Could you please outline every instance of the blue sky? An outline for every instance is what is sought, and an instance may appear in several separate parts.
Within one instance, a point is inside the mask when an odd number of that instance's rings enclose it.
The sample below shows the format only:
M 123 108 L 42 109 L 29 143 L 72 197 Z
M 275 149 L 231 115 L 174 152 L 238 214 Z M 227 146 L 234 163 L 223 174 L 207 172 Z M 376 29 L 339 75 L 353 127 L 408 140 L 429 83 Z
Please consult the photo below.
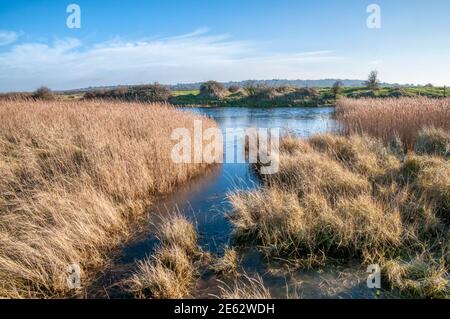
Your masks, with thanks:
M 371 69 L 378 69 L 382 80 L 387 82 L 450 85 L 450 0 L 271 0 L 177 0 L 158 1 L 148 0 L 77 0 L 73 1 L 49 0 L 0 0 L 0 91 L 32 90 L 41 85 L 46 85 L 54 89 L 64 89 L 103 85 L 148 83 L 157 81 L 163 83 L 194 82 L 212 79 L 223 81 L 233 80 L 281 78 L 296 79 L 346 78 L 364 79 Z M 81 29 L 68 29 L 66 8 L 72 2 L 81 7 Z M 366 22 L 368 15 L 366 8 L 373 2 L 381 7 L 381 29 L 368 29 Z

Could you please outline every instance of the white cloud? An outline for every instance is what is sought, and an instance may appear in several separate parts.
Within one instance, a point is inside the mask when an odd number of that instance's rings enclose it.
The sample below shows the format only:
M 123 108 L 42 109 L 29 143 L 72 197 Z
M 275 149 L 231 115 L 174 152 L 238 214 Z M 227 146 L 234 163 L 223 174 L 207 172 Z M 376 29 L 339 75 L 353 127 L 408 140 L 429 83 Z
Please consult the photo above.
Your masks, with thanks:
M 0 46 L 10 44 L 16 41 L 19 35 L 15 32 L 11 31 L 0 30 Z
M 383 60 L 379 59 L 378 60 L 374 60 L 370 62 L 370 65 L 377 66 L 381 65 L 383 62 Z
M 165 38 L 135 41 L 113 40 L 86 47 L 79 39 L 58 40 L 52 44 L 30 43 L 13 46 L 8 52 L 0 53 L 0 89 L 4 91 L 19 90 L 31 90 L 41 85 L 46 85 L 54 89 L 63 89 L 102 85 L 145 83 L 157 81 L 163 83 L 192 82 L 212 79 L 221 80 L 234 80 L 266 78 L 300 78 L 312 75 L 311 65 L 320 68 L 325 64 L 338 60 L 332 51 L 324 51 L 297 53 L 281 52 L 268 53 L 267 47 L 255 42 L 234 40 L 228 35 L 210 35 L 205 27 L 185 35 Z

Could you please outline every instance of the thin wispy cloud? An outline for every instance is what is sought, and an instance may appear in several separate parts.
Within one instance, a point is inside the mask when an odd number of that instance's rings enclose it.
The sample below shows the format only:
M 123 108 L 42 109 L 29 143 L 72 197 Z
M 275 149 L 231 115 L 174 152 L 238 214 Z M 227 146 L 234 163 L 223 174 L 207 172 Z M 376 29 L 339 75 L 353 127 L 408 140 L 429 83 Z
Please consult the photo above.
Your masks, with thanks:
M 19 35 L 18 33 L 11 31 L 0 30 L 0 46 L 7 45 L 13 43 L 18 39 Z
M 56 41 L 51 44 L 29 43 L 12 46 L 11 50 L 0 54 L 0 87 L 4 90 L 31 90 L 41 85 L 46 85 L 56 89 L 64 89 L 91 86 L 159 82 L 164 83 L 193 82 L 211 79 L 222 80 L 230 80 L 266 78 L 297 78 L 307 73 L 307 66 L 333 62 L 339 58 L 331 51 L 303 52 L 278 52 L 258 42 L 233 40 L 229 35 L 221 34 L 217 35 L 209 34 L 205 27 L 191 33 L 172 37 L 147 40 L 129 41 L 117 39 L 88 46 L 78 39 L 71 38 Z

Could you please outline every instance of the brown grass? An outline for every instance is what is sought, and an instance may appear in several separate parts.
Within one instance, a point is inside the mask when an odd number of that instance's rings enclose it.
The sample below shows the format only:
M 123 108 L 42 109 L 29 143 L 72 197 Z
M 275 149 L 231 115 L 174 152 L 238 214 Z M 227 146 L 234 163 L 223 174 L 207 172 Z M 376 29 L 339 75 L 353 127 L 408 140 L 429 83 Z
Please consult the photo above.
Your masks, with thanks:
M 160 225 L 158 225 L 157 237 L 163 245 L 176 245 L 181 248 L 187 253 L 191 255 L 198 252 L 197 239 L 197 234 L 196 230 L 190 222 L 180 215 L 173 215 L 168 218 L 164 217 Z
M 439 260 L 435 260 L 429 256 L 418 256 L 407 262 L 398 259 L 386 261 L 383 270 L 385 280 L 392 286 L 401 292 L 404 296 L 415 298 L 448 298 L 450 291 L 450 279 L 447 267 Z
M 230 216 L 234 229 L 234 234 L 238 243 L 256 245 L 268 259 L 288 260 L 292 264 L 309 267 L 320 265 L 329 259 L 340 260 L 355 258 L 366 264 L 378 263 L 386 268 L 387 282 L 401 293 L 424 297 L 449 296 L 449 263 L 444 261 L 448 258 L 450 219 L 450 162 L 439 156 L 431 149 L 431 154 L 400 156 L 390 151 L 382 142 L 370 137 L 353 135 L 346 137 L 330 135 L 318 135 L 306 140 L 293 141 L 291 137 L 280 143 L 280 172 L 264 177 L 264 187 L 258 190 L 233 193 L 230 197 L 234 209 Z M 422 260 L 422 265 L 427 265 L 427 271 L 420 272 L 405 270 L 404 265 L 415 264 L 416 255 L 426 255 L 431 257 Z M 417 288 L 410 292 L 414 284 Z
M 238 272 L 238 264 L 239 264 L 237 252 L 234 248 L 226 248 L 224 254 L 221 258 L 217 259 L 215 263 L 211 266 L 211 269 L 216 273 L 220 275 L 229 276 L 236 276 Z
M 223 283 L 219 288 L 221 292 L 219 297 L 223 299 L 232 299 L 237 300 L 242 299 L 247 300 L 251 299 L 256 300 L 272 299 L 270 292 L 265 286 L 263 281 L 260 276 L 252 277 L 244 274 L 243 278 L 235 280 L 234 284 L 230 285 Z
M 370 135 L 382 139 L 386 144 L 397 134 L 409 150 L 413 149 L 419 133 L 422 129 L 429 127 L 440 128 L 450 132 L 450 98 L 442 99 L 432 99 L 420 97 L 421 98 L 379 99 L 354 99 L 342 98 L 337 103 L 336 114 L 337 118 L 342 124 L 344 132 L 348 134 L 361 133 L 366 133 Z
M 124 282 L 125 284 L 135 297 L 143 299 L 149 298 L 156 299 L 180 299 L 188 297 L 193 286 L 194 280 L 198 274 L 197 267 L 200 262 L 203 253 L 197 244 L 197 235 L 194 226 L 186 219 L 179 215 L 175 214 L 163 218 L 161 223 L 158 237 L 161 245 L 151 257 L 137 263 L 137 268 L 132 276 Z
M 79 263 L 83 271 L 81 285 L 86 286 L 95 271 L 104 264 L 109 250 L 117 245 L 128 233 L 129 221 L 142 212 L 159 194 L 171 192 L 174 188 L 202 171 L 206 166 L 191 164 L 175 165 L 169 158 L 172 147 L 170 136 L 172 129 L 179 127 L 192 128 L 194 119 L 202 119 L 206 128 L 215 125 L 211 120 L 179 111 L 169 106 L 97 102 L 35 102 L 25 101 L 0 101 L 0 297 L 54 297 L 71 295 L 78 292 L 68 290 L 66 281 L 68 264 Z
M 178 273 L 157 259 L 151 257 L 139 262 L 138 260 L 136 272 L 127 282 L 128 285 L 135 298 L 142 299 L 152 298 L 153 299 L 182 299 L 189 295 L 191 283 L 192 285 L 193 274 L 189 272 Z M 177 263 L 181 262 L 180 256 L 177 256 Z M 191 266 L 189 265 L 189 269 L 191 272 Z

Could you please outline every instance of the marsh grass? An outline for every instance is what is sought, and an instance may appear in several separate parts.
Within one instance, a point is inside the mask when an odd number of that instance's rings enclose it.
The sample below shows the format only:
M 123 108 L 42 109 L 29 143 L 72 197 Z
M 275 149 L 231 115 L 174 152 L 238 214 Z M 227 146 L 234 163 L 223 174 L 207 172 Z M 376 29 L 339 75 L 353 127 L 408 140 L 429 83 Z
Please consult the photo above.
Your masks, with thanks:
M 336 117 L 342 124 L 343 131 L 349 135 L 356 134 L 365 133 L 380 139 L 387 143 L 396 135 L 400 137 L 407 149 L 413 150 L 418 136 L 422 130 L 428 127 L 450 131 L 450 98 L 434 99 L 422 97 L 415 98 L 361 99 L 355 99 L 343 98 L 338 100 L 336 110 Z
M 172 144 L 170 137 L 172 130 L 179 127 L 192 129 L 194 119 L 202 120 L 204 128 L 216 125 L 211 120 L 177 110 L 169 105 L 147 105 L 112 102 L 57 102 L 22 100 L 0 101 L 0 297 L 25 298 L 47 298 L 72 296 L 83 292 L 67 289 L 67 266 L 77 262 L 82 268 L 82 286 L 86 288 L 96 271 L 106 263 L 109 252 L 130 234 L 129 223 L 139 216 L 160 194 L 168 193 L 205 169 L 205 165 L 195 164 L 174 164 L 170 159 Z M 184 249 L 194 240 L 184 241 L 178 243 Z
M 445 131 L 442 129 L 437 129 L 432 127 L 430 128 L 425 128 L 420 131 L 414 147 L 415 152 L 420 155 L 427 154 L 433 154 L 439 156 L 446 157 L 450 157 L 450 133 Z
M 210 268 L 214 272 L 219 275 L 228 276 L 236 276 L 238 273 L 238 268 L 239 264 L 238 255 L 236 249 L 232 248 L 227 248 L 224 252 L 223 256 L 217 259 Z
M 450 163 L 444 156 L 437 156 L 434 147 L 428 149 L 431 153 L 399 155 L 375 138 L 364 135 L 337 136 L 333 135 L 318 135 L 306 140 L 296 140 L 289 136 L 280 143 L 280 169 L 278 173 L 264 177 L 264 187 L 258 190 L 234 192 L 229 198 L 234 208 L 229 217 L 234 226 L 234 236 L 237 244 L 254 245 L 270 260 L 284 260 L 302 267 L 318 267 L 329 261 L 355 259 L 365 264 L 379 263 L 385 268 L 386 280 L 392 288 L 402 294 L 411 294 L 426 298 L 448 296 L 448 263 L 441 262 L 448 256 L 449 240 L 448 236 L 449 226 Z M 421 259 L 421 265 L 428 270 L 420 272 L 414 271 L 417 255 L 427 255 L 431 257 Z
M 182 250 L 191 255 L 198 252 L 197 237 L 197 233 L 194 227 L 191 222 L 190 222 L 180 214 L 175 214 L 169 217 L 162 217 L 161 223 L 158 223 L 158 229 L 156 235 L 162 245 L 175 245 L 181 248 Z
M 219 298 L 226 299 L 243 300 L 241 299 L 247 300 L 251 299 L 256 300 L 272 299 L 272 297 L 269 290 L 265 287 L 263 279 L 259 276 L 251 277 L 245 273 L 241 278 L 235 280 L 233 284 L 227 284 L 223 282 L 219 285 L 220 293 Z
M 136 269 L 131 277 L 125 280 L 124 284 L 131 293 L 137 298 L 145 299 L 149 298 L 154 299 L 180 299 L 189 297 L 195 281 L 199 274 L 198 268 L 202 263 L 204 253 L 197 244 L 197 234 L 194 225 L 185 218 L 179 214 L 172 214 L 163 218 L 159 225 L 159 230 L 157 234 L 160 244 L 153 255 L 141 261 L 138 261 Z
M 423 256 L 417 256 L 406 262 L 398 259 L 394 260 L 389 260 L 385 262 L 383 270 L 384 277 L 387 283 L 392 286 L 405 296 L 413 298 L 430 298 L 434 299 L 441 298 L 448 298 L 450 291 L 450 286 L 448 268 L 442 262 L 431 257 Z

